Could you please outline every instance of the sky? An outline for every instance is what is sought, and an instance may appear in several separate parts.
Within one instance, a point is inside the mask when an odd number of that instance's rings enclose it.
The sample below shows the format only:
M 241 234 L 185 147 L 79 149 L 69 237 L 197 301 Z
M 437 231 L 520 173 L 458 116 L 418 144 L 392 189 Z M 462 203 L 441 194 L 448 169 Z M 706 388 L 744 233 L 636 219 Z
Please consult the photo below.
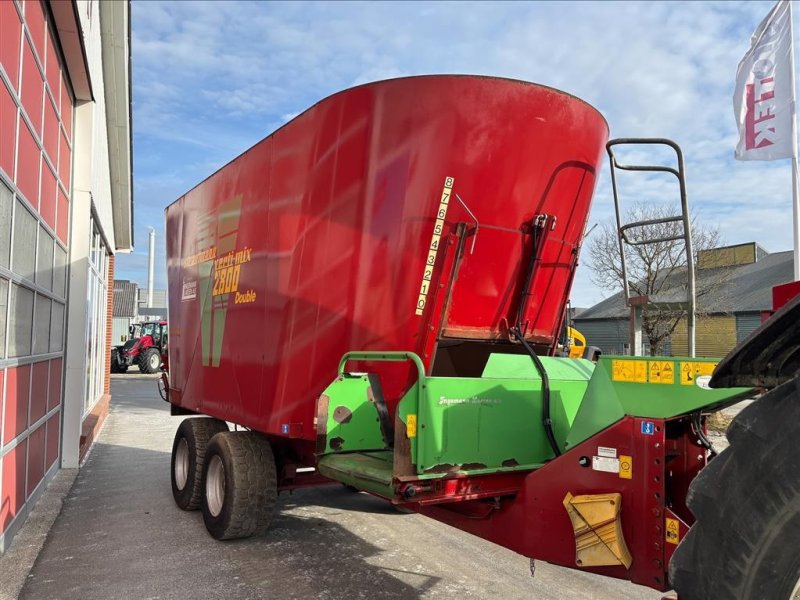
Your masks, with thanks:
M 667 137 L 679 142 L 685 155 L 689 204 L 700 223 L 719 228 L 726 244 L 756 241 L 770 252 L 792 249 L 791 161 L 741 162 L 732 159 L 737 138 L 732 99 L 736 67 L 749 46 L 750 36 L 774 4 L 770 2 L 540 2 L 432 3 L 422 2 L 320 3 L 286 2 L 163 2 L 136 0 L 132 1 L 132 65 L 135 224 L 135 252 L 117 257 L 115 278 L 147 283 L 148 227 L 156 229 L 156 289 L 166 289 L 164 229 L 164 208 L 206 177 L 320 99 L 357 84 L 406 75 L 456 73 L 511 77 L 555 87 L 584 99 L 604 113 L 613 137 Z M 661 176 L 637 177 L 621 180 L 622 201 L 641 200 L 678 203 L 677 185 Z M 614 216 L 607 163 L 603 161 L 588 226 L 609 221 Z M 610 295 L 591 282 L 587 265 L 579 266 L 572 292 L 572 306 L 588 307 Z M 663 156 L 634 153 L 630 160 L 666 160 Z

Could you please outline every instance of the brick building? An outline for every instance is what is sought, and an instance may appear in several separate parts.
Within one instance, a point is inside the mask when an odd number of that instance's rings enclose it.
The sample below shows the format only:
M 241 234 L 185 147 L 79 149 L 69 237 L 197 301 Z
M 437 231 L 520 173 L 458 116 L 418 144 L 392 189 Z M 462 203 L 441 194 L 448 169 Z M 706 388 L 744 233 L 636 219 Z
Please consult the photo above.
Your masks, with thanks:
M 53 475 L 61 468 L 75 468 L 107 411 L 109 395 L 107 357 L 110 340 L 114 253 L 132 250 L 132 213 L 129 51 L 129 2 L 0 0 L 0 400 L 0 552 L 4 551 Z

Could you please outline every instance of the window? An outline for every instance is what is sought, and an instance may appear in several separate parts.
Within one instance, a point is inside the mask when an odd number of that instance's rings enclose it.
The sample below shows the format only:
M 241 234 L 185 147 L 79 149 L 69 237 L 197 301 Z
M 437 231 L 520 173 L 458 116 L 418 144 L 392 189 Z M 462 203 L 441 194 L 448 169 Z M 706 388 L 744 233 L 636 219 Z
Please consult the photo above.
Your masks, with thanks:
M 22 286 L 12 283 L 10 298 L 10 320 L 8 354 L 10 358 L 26 356 L 31 355 L 32 345 L 32 333 L 33 311 L 34 292 Z
M 48 298 L 37 293 L 34 314 L 33 354 L 43 354 L 48 353 L 50 342 L 51 308 L 52 301 Z
M 10 259 L 11 211 L 13 199 L 12 191 L 0 180 L 0 266 L 7 268 L 10 266 Z
M 93 218 L 92 221 L 92 235 L 90 242 L 87 295 L 87 328 L 86 349 L 88 357 L 86 371 L 86 395 L 84 399 L 84 414 L 89 412 L 102 395 L 105 378 L 107 316 L 106 312 L 108 299 L 107 249 Z
M 38 244 L 36 277 L 35 279 L 36 283 L 49 290 L 53 289 L 53 255 L 55 242 L 52 236 L 40 225 Z
M 19 198 L 16 203 L 16 209 L 14 217 L 13 258 L 12 270 L 19 275 L 33 281 L 34 277 L 36 250 L 37 223 L 35 218 L 27 209 Z
M 66 266 L 67 258 L 66 251 L 56 244 L 55 249 L 53 271 L 53 293 L 60 298 L 66 298 Z
M 63 338 L 64 316 L 65 308 L 64 304 L 54 301 L 52 303 L 49 348 L 49 352 L 58 352 L 62 350 L 63 344 Z
M 6 321 L 8 306 L 8 296 L 9 286 L 7 280 L 0 278 L 0 358 L 5 358 L 6 325 Z

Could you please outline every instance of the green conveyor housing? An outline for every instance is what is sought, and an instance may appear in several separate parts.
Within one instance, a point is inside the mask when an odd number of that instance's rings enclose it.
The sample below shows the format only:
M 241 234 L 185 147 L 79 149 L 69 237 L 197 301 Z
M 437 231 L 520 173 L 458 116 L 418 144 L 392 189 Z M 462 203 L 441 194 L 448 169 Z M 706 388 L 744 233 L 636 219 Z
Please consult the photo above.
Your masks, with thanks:
M 324 447 L 318 447 L 320 472 L 327 477 L 388 498 L 394 497 L 394 482 L 399 479 L 429 480 L 454 475 L 473 475 L 536 469 L 554 457 L 542 423 L 542 380 L 528 355 L 491 354 L 480 378 L 425 377 L 418 358 L 410 353 L 383 353 L 370 356 L 370 360 L 414 360 L 420 372 L 419 381 L 405 394 L 394 416 L 394 434 L 391 439 L 381 427 L 378 408 L 381 396 L 379 382 L 374 375 L 343 373 L 344 358 L 340 366 L 340 376 L 322 394 L 328 410 L 323 424 L 318 422 L 318 437 L 324 440 Z M 540 357 L 550 380 L 550 410 L 556 442 L 565 452 L 626 416 L 669 418 L 699 410 L 719 408 L 737 401 L 745 389 L 712 390 L 698 384 L 687 372 L 709 372 L 715 359 L 603 357 L 596 363 L 582 359 Z

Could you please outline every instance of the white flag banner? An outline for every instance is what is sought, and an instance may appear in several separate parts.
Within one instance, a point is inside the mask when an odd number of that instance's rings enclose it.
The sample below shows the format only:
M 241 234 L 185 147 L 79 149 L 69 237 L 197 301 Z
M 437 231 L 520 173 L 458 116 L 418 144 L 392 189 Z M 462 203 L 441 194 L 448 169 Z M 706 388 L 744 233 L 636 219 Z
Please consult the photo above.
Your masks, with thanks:
M 791 9 L 789 0 L 780 0 L 758 27 L 751 38 L 751 47 L 738 65 L 734 98 L 734 108 L 739 134 L 735 155 L 737 160 L 773 160 L 793 157 L 792 119 L 794 119 L 793 106 L 794 93 L 791 69 Z

